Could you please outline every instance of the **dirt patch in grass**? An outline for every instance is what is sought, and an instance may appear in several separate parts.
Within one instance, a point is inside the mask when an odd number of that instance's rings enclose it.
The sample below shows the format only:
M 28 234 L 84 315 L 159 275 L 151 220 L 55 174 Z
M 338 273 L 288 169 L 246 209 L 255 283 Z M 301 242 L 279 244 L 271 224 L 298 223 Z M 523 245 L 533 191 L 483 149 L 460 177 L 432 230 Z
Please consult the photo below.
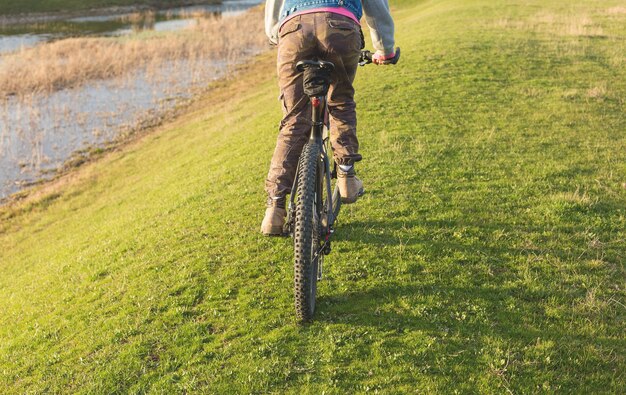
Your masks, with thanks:
M 494 23 L 495 27 L 510 29 L 516 29 L 565 36 L 581 36 L 598 37 L 606 35 L 603 28 L 594 22 L 590 16 L 586 15 L 567 15 L 542 12 L 526 19 L 504 18 L 500 19 Z

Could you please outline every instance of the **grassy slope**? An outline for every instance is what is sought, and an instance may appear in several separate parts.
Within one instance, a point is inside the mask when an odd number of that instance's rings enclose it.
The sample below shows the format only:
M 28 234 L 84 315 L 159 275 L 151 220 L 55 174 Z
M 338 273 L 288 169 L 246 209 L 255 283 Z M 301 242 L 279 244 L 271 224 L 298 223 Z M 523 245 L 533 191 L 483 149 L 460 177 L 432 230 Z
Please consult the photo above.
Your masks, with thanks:
M 6 15 L 24 13 L 47 12 L 70 11 L 76 11 L 117 6 L 153 5 L 154 6 L 174 6 L 187 2 L 183 0 L 0 0 L 0 15 Z
M 626 222 L 626 127 L 625 14 L 605 11 L 618 2 L 600 1 L 570 3 L 535 1 L 504 2 L 451 0 L 395 3 L 399 44 L 404 48 L 402 64 L 393 69 L 371 67 L 360 71 L 357 82 L 363 162 L 359 169 L 369 191 L 361 203 L 343 210 L 334 250 L 328 261 L 316 322 L 300 329 L 293 322 L 291 291 L 291 240 L 263 238 L 257 233 L 263 210 L 262 184 L 273 147 L 279 113 L 271 55 L 263 57 L 242 80 L 219 90 L 205 109 L 81 170 L 64 187 L 2 223 L 0 243 L 0 385 L 7 392 L 45 391 L 124 392 L 200 390 L 207 392 L 244 392 L 341 393 L 370 390 L 392 393 L 417 391 L 502 393 L 563 392 L 619 392 L 626 384 L 625 294 Z M 570 17 L 584 14 L 603 27 L 602 34 L 568 33 Z M 552 27 L 540 24 L 559 14 Z

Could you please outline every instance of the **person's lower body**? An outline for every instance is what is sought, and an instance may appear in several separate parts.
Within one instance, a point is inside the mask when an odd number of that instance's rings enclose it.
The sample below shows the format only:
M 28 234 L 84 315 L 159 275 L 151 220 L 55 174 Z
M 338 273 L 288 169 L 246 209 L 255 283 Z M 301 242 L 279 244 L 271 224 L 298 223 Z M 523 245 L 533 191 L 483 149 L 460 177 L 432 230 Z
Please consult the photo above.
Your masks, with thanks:
M 327 101 L 330 121 L 330 137 L 334 158 L 339 167 L 338 171 L 339 177 L 338 184 L 344 203 L 353 203 L 362 192 L 362 182 L 355 176 L 354 163 L 361 160 L 356 132 L 356 108 L 353 84 L 357 68 L 362 42 L 360 26 L 349 18 L 332 13 L 320 12 L 296 16 L 286 22 L 280 29 L 277 62 L 279 83 L 283 114 L 276 146 L 272 159 L 265 186 L 268 197 L 266 214 L 262 224 L 262 233 L 275 235 L 284 222 L 286 197 L 291 191 L 299 157 L 309 137 L 311 126 L 311 108 L 308 97 L 304 94 L 302 74 L 296 70 L 295 65 L 300 60 L 316 58 L 332 62 L 335 66 Z

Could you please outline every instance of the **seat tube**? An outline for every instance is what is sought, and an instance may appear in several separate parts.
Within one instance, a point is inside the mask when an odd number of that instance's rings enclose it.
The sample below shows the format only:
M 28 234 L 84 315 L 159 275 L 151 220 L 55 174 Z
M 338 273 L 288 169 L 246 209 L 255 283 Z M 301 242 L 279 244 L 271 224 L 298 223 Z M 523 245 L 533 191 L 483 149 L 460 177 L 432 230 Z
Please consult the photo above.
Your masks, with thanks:
M 317 140 L 321 144 L 323 132 L 324 120 L 326 105 L 326 98 L 323 96 L 314 96 L 310 98 L 312 107 L 312 127 L 311 131 L 310 140 Z

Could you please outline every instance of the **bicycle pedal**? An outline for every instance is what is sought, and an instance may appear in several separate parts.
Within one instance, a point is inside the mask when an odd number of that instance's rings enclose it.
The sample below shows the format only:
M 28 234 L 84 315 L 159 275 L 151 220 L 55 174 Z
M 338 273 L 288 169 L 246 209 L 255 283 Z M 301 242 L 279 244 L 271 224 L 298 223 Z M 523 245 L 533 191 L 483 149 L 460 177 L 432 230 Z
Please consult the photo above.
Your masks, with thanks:
M 331 252 L 331 244 L 329 240 L 325 246 L 324 245 L 323 254 L 325 255 L 329 255 Z

